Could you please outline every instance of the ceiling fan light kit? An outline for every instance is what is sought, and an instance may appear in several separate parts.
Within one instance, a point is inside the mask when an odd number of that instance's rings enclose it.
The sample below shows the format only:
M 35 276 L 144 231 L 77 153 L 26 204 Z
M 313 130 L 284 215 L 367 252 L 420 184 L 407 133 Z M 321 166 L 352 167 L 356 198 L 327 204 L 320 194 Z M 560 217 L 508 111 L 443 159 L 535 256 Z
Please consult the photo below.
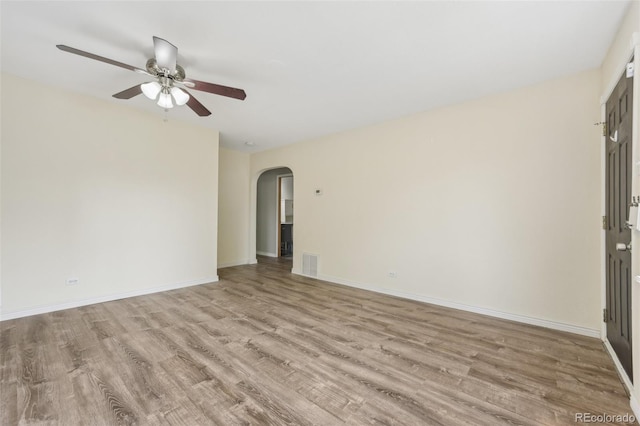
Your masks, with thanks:
M 148 98 L 152 100 L 158 100 L 157 105 L 166 109 L 173 108 L 174 103 L 179 106 L 185 105 L 188 101 L 190 97 L 187 93 L 177 87 L 163 86 L 157 82 L 148 82 L 140 85 L 143 94 Z
M 129 65 L 97 55 L 63 45 L 56 45 L 61 50 L 113 65 L 155 78 L 157 80 L 140 84 L 113 95 L 119 99 L 129 99 L 141 93 L 151 100 L 157 100 L 157 105 L 165 109 L 174 108 L 174 103 L 179 106 L 186 105 L 194 111 L 198 116 L 207 116 L 211 114 L 209 110 L 185 90 L 175 86 L 175 83 L 192 89 L 243 100 L 247 97 L 244 90 L 186 78 L 184 68 L 177 64 L 177 48 L 166 40 L 153 36 L 155 58 L 149 59 L 146 64 L 146 70 Z
M 165 109 L 169 109 L 174 107 L 173 106 L 172 100 L 170 94 L 166 92 L 166 89 L 162 89 L 164 90 L 160 93 L 158 100 L 157 105 Z
M 162 88 L 162 87 L 159 83 L 154 81 L 155 82 L 150 82 L 141 84 L 140 86 L 143 93 L 146 97 L 152 100 L 155 100 L 160 92 Z
M 175 87 L 170 88 L 170 92 L 177 105 L 181 106 L 186 104 L 188 101 L 190 96 L 185 92 L 179 88 Z

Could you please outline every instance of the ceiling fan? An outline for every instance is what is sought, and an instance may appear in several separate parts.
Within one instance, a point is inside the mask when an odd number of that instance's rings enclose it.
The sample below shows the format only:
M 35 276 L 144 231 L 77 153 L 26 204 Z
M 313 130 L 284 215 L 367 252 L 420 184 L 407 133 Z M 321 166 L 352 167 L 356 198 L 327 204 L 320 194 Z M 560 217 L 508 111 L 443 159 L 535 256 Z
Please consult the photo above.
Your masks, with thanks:
M 184 68 L 177 64 L 177 47 L 165 40 L 154 36 L 154 57 L 147 61 L 145 69 L 140 68 L 64 45 L 56 45 L 59 49 L 68 52 L 113 65 L 155 78 L 153 81 L 134 86 L 112 96 L 119 99 L 129 99 L 142 93 L 150 99 L 157 100 L 157 104 L 166 110 L 176 105 L 186 105 L 194 111 L 198 116 L 208 116 L 212 113 L 187 91 L 184 87 L 241 100 L 246 99 L 246 93 L 241 89 L 191 79 L 187 79 Z

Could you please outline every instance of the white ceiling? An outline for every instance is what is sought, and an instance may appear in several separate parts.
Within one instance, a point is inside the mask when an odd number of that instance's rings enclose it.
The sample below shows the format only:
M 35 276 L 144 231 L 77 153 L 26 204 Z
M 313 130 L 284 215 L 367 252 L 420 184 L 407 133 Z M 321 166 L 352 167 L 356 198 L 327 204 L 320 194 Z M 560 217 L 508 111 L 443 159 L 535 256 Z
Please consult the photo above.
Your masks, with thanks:
M 599 66 L 631 1 L 555 1 L 295 2 L 93 2 L 0 2 L 1 26 L 1 69 L 5 72 L 155 113 L 161 121 L 164 111 L 142 95 L 127 101 L 114 99 L 110 95 L 149 79 L 137 73 L 60 51 L 54 45 L 64 44 L 142 68 L 153 54 L 152 35 L 164 38 L 179 47 L 178 62 L 185 68 L 188 77 L 245 89 L 248 99 L 242 101 L 191 91 L 214 114 L 201 119 L 185 106 L 170 110 L 168 117 L 220 129 L 222 146 L 247 151 L 257 151 L 313 138 L 590 69 Z M 245 142 L 255 142 L 255 147 L 246 147 Z

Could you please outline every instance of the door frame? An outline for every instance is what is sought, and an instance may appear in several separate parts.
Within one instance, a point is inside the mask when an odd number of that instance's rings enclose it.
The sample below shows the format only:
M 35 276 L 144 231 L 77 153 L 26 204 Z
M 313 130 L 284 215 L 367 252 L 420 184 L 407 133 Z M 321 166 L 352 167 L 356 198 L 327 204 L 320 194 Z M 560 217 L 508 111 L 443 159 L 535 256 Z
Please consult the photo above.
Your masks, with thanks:
M 640 86 L 638 77 L 640 70 L 640 34 L 636 33 L 632 37 L 631 43 L 624 62 L 619 65 L 606 90 L 600 98 L 601 114 L 601 122 L 606 122 L 606 102 L 612 94 L 621 76 L 625 71 L 627 63 L 634 59 L 635 74 L 634 78 L 633 99 L 634 113 L 632 125 L 632 187 L 631 191 L 632 195 L 639 194 L 640 190 L 635 183 L 640 178 L 640 148 L 639 135 L 640 125 L 638 117 L 640 102 Z M 607 339 L 607 324 L 602 320 L 601 325 L 601 338 L 608 353 L 613 360 L 619 375 L 631 396 L 632 409 L 638 399 L 634 391 L 634 385 L 619 361 L 615 352 Z M 640 264 L 635 260 L 639 256 L 634 256 L 632 251 L 631 273 L 632 277 L 632 296 L 631 311 L 633 325 L 640 324 L 640 310 L 638 306 L 634 306 L 633 296 L 640 288 L 640 274 Z M 601 216 L 606 216 L 606 160 L 607 156 L 606 135 L 602 135 L 600 140 L 601 152 Z M 606 232 L 601 226 L 601 248 L 600 252 L 601 266 L 601 310 L 606 309 Z M 636 251 L 640 253 L 640 233 L 632 231 L 631 240 L 632 247 L 639 247 Z M 639 330 L 634 330 L 632 336 L 632 353 L 636 354 L 640 347 L 637 337 Z M 640 367 L 637 362 L 633 362 L 637 355 L 632 355 L 632 362 L 634 366 L 634 375 L 637 383 Z
M 277 236 L 276 240 L 277 244 L 276 250 L 277 250 L 277 258 L 281 257 L 281 200 L 282 196 L 281 192 L 282 188 L 281 182 L 282 178 L 287 177 L 293 177 L 293 173 L 288 173 L 276 176 L 277 192 L 277 197 L 276 204 L 277 208 L 276 221 L 276 230 Z
M 257 239 L 257 194 L 258 180 L 263 173 L 273 169 L 284 168 L 288 168 L 295 180 L 296 173 L 295 169 L 291 165 L 286 164 L 280 165 L 267 166 L 263 168 L 259 168 L 253 173 L 251 166 L 250 169 L 249 206 L 249 220 L 248 227 L 249 231 L 248 240 L 248 264 L 258 264 L 256 249 Z M 294 200 L 296 197 L 296 190 L 294 184 Z M 292 273 L 296 268 L 292 267 Z

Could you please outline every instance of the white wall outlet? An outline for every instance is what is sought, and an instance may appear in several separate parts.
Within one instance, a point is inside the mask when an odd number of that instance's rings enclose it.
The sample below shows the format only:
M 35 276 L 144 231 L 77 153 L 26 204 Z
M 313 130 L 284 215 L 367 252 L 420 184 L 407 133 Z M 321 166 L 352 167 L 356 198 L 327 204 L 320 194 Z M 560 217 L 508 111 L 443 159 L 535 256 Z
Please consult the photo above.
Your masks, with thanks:
M 78 285 L 79 283 L 79 279 L 77 278 L 68 278 L 66 281 L 66 285 L 69 286 Z
M 389 276 L 387 277 L 393 278 L 397 278 L 397 272 L 395 271 L 389 271 L 387 275 Z

